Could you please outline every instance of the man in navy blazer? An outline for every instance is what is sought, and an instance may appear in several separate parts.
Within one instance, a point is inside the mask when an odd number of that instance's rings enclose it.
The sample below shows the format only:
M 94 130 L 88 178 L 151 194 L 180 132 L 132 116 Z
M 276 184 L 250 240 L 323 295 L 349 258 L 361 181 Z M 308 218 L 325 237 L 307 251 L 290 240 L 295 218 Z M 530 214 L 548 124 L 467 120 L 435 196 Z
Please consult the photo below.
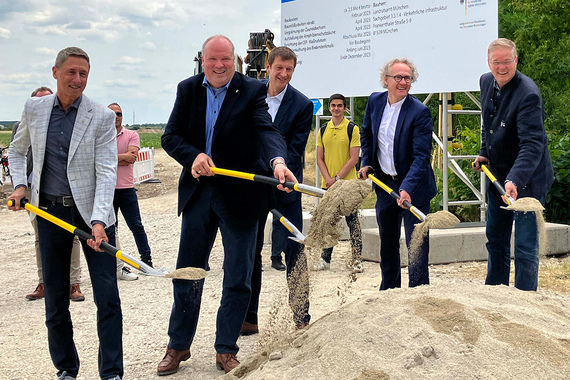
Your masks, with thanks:
M 274 124 L 285 137 L 287 149 L 286 160 L 289 168 L 301 183 L 303 179 L 303 156 L 311 128 L 313 112 L 313 104 L 309 99 L 289 84 L 296 66 L 297 58 L 295 53 L 287 47 L 275 47 L 269 55 L 266 68 L 270 78 L 267 84 L 267 101 L 270 114 Z M 285 252 L 287 275 L 289 290 L 289 302 L 292 308 L 294 323 L 299 328 L 305 327 L 310 322 L 309 307 L 309 284 L 307 262 L 303 245 L 288 239 L 289 233 L 275 217 L 273 221 L 272 243 L 278 252 L 272 251 L 272 266 L 278 270 L 281 263 L 281 249 Z M 262 278 L 262 258 L 261 253 L 263 246 L 264 230 L 267 212 L 262 215 L 259 224 L 255 263 L 252 280 L 252 295 L 249 308 L 241 332 L 243 336 L 258 333 L 258 320 L 257 316 Z M 274 204 L 268 206 L 276 209 L 298 228 L 302 230 L 302 212 L 301 193 L 297 192 L 288 193 L 270 189 L 274 198 Z
M 544 108 L 539 89 L 531 79 L 517 71 L 518 56 L 515 43 L 502 37 L 491 43 L 488 49 L 488 62 L 491 72 L 483 75 L 480 80 L 483 125 L 481 151 L 475 162 L 475 169 L 481 171 L 480 164 L 487 164 L 500 182 L 504 183 L 506 194 L 514 199 L 525 197 L 537 198 L 544 206 L 546 196 L 553 181 L 553 171 L 544 124 Z M 509 284 L 510 264 L 510 245 L 513 219 L 515 222 L 515 287 L 522 290 L 537 290 L 539 261 L 538 248 L 538 234 L 535 213 L 528 213 L 507 211 L 500 208 L 504 204 L 498 191 L 492 186 L 488 190 L 487 230 L 488 269 L 486 284 L 490 285 Z
M 410 212 L 405 210 L 403 203 L 405 199 L 426 214 L 429 212 L 430 202 L 437 192 L 433 171 L 430 164 L 432 121 L 429 109 L 421 102 L 409 94 L 411 84 L 417 80 L 419 74 L 414 64 L 406 58 L 390 60 L 381 71 L 380 80 L 387 92 L 370 94 L 361 131 L 362 168 L 360 172 L 365 179 L 368 173 L 374 172 L 378 179 L 400 194 L 400 200 L 396 201 L 380 187 L 375 187 L 377 196 L 376 215 L 379 227 L 381 244 L 380 252 L 382 279 L 380 290 L 401 287 L 401 278 L 399 244 L 402 217 L 404 221 L 407 247 L 409 247 L 413 228 L 420 221 Z M 428 260 L 429 243 L 427 235 L 418 254 L 412 256 L 408 254 L 409 287 L 429 284 Z
M 215 345 L 217 367 L 228 372 L 239 364 L 236 355 L 238 351 L 237 341 L 250 299 L 252 273 L 258 224 L 261 212 L 267 209 L 259 206 L 266 197 L 266 188 L 261 184 L 223 176 L 214 176 L 211 167 L 266 174 L 271 172 L 282 181 L 297 181 L 285 164 L 286 151 L 284 138 L 272 124 L 265 101 L 266 86 L 235 71 L 234 45 L 227 37 L 216 35 L 206 40 L 202 46 L 204 72 L 182 81 L 178 86 L 176 101 L 162 139 L 162 145 L 166 152 L 180 163 L 183 168 L 179 183 L 179 203 L 178 212 L 183 214 L 177 268 L 190 267 L 207 268 L 209 255 L 219 227 L 224 248 L 224 267 L 223 292 L 218 313 Z M 165 356 L 158 366 L 158 375 L 165 375 L 177 372 L 180 362 L 188 359 L 198 320 L 204 281 L 173 280 L 174 300 L 168 331 L 170 339 Z

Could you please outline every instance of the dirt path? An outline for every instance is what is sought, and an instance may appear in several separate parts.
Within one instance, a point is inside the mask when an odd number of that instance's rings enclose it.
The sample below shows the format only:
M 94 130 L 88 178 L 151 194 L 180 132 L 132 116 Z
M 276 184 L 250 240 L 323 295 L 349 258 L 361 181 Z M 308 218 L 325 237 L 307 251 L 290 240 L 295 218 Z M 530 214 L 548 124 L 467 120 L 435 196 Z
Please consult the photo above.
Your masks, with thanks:
M 0 220 L 3 230 L 0 240 L 0 259 L 3 264 L 0 279 L 0 380 L 37 380 L 55 377 L 55 370 L 48 355 L 43 301 L 28 301 L 23 297 L 37 286 L 32 229 L 25 212 L 13 213 L 0 205 Z M 156 379 L 156 366 L 162 358 L 168 339 L 166 332 L 172 301 L 171 280 L 139 276 L 139 280 L 131 282 L 120 281 L 119 286 L 123 311 L 125 379 Z M 156 266 L 174 270 L 180 229 L 180 219 L 176 214 L 176 189 L 180 167 L 161 150 L 156 151 L 156 172 L 163 184 L 144 184 L 139 186 L 140 206 Z M 380 278 L 379 266 L 375 263 L 364 263 L 364 272 L 357 275 L 357 281 L 349 285 L 347 268 L 336 257 L 347 256 L 348 242 L 341 242 L 333 255 L 331 271 L 311 273 L 311 312 L 314 322 L 345 304 L 377 295 Z M 224 374 L 215 367 L 215 319 L 221 293 L 223 247 L 218 236 L 210 260 L 211 269 L 205 283 L 200 319 L 195 339 L 191 349 L 192 358 L 183 364 L 179 372 L 167 379 L 214 379 Z M 75 340 L 81 360 L 81 368 L 78 380 L 97 380 L 97 346 L 95 309 L 87 266 L 82 258 L 82 289 L 86 296 L 86 302 L 72 303 L 70 307 L 74 326 Z M 270 247 L 264 247 L 264 274 L 260 310 L 260 330 L 268 331 L 275 305 L 285 305 L 285 274 L 272 269 L 268 264 Z M 486 263 L 469 263 L 431 267 L 432 283 L 443 287 L 457 285 L 483 284 Z M 243 360 L 259 348 L 260 335 L 239 338 L 240 351 L 237 358 Z M 123 250 L 136 256 L 136 249 L 131 234 L 122 228 L 120 235 Z M 293 325 L 287 324 L 281 327 L 281 331 L 294 333 Z M 404 269 L 402 278 L 408 278 Z M 125 226 L 124 221 L 120 220 L 120 225 Z

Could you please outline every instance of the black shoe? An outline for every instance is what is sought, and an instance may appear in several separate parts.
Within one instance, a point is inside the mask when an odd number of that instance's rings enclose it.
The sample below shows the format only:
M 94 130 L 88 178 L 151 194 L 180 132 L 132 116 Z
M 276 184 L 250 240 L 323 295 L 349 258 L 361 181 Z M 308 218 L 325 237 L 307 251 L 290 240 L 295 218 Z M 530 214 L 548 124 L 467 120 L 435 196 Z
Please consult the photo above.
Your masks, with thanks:
M 271 266 L 275 269 L 280 271 L 284 271 L 286 268 L 286 267 L 282 262 L 282 261 L 281 257 L 272 257 L 271 260 L 272 260 L 272 264 Z
M 141 261 L 152 268 L 154 268 L 152 263 L 152 259 L 142 259 Z

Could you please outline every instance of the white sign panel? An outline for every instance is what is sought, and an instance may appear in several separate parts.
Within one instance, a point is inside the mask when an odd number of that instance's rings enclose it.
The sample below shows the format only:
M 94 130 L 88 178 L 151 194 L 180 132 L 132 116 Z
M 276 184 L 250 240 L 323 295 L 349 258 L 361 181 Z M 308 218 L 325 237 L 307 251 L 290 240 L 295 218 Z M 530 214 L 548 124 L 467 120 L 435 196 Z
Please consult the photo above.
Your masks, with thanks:
M 481 74 L 488 71 L 487 60 L 487 46 L 498 34 L 498 0 L 393 0 L 379 1 L 357 0 L 282 0 L 282 45 L 289 47 L 298 54 L 298 63 L 292 83 L 309 98 L 327 98 L 334 93 L 341 93 L 347 96 L 368 96 L 371 92 L 383 90 L 379 82 L 379 68 L 392 58 L 407 57 L 415 63 L 419 72 L 418 81 L 412 85 L 412 93 L 426 93 L 475 91 L 479 89 L 478 81 Z

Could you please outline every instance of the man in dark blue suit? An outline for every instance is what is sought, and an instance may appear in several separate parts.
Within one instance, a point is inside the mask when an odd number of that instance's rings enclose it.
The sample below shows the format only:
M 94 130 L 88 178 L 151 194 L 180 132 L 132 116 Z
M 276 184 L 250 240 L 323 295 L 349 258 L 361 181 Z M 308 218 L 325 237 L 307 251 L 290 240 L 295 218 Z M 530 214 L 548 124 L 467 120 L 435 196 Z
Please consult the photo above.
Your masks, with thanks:
M 434 176 L 430 163 L 432 121 L 429 109 L 417 99 L 409 94 L 411 84 L 417 80 L 419 74 L 414 64 L 406 58 L 390 60 L 381 71 L 380 80 L 387 92 L 370 94 L 361 131 L 362 168 L 360 172 L 366 179 L 369 172 L 374 172 L 377 178 L 400 194 L 400 200 L 396 201 L 380 187 L 375 186 L 377 198 L 376 207 L 376 215 L 379 228 L 381 245 L 380 252 L 382 279 L 380 290 L 401 287 L 401 277 L 399 243 L 402 219 L 404 219 L 407 246 L 409 247 L 413 228 L 420 221 L 410 212 L 403 209 L 405 199 L 426 214 L 429 212 L 430 202 L 437 192 Z M 427 235 L 419 253 L 413 256 L 408 255 L 409 287 L 429 284 L 428 260 L 429 243 Z
M 302 183 L 303 175 L 303 157 L 311 127 L 313 112 L 313 104 L 309 99 L 289 84 L 296 66 L 297 58 L 295 53 L 287 47 L 277 47 L 272 50 L 268 57 L 267 69 L 270 79 L 267 85 L 267 95 L 266 100 L 273 123 L 285 137 L 287 148 L 286 160 L 289 168 L 298 180 Z M 310 322 L 309 307 L 309 281 L 304 246 L 287 238 L 291 234 L 274 218 L 273 225 L 272 242 L 277 248 L 277 252 L 272 251 L 272 266 L 279 270 L 281 248 L 285 253 L 288 285 L 289 289 L 289 302 L 292 309 L 294 322 L 297 328 L 304 328 Z M 244 336 L 258 333 L 258 320 L 257 316 L 262 277 L 262 258 L 261 253 L 263 246 L 264 230 L 268 209 L 262 216 L 259 224 L 255 263 L 252 280 L 252 295 L 249 308 L 241 332 Z M 301 193 L 297 192 L 287 193 L 271 189 L 275 204 L 268 206 L 275 208 L 299 229 L 302 230 L 302 214 Z
M 267 210 L 258 206 L 267 198 L 265 185 L 227 177 L 215 176 L 210 167 L 216 166 L 233 170 L 266 174 L 271 172 L 282 181 L 297 181 L 285 164 L 286 151 L 284 138 L 272 124 L 265 101 L 266 87 L 261 83 L 235 72 L 234 46 L 227 37 L 217 35 L 207 39 L 202 48 L 204 72 L 182 81 L 178 86 L 175 104 L 162 139 L 162 147 L 184 167 L 179 182 L 178 212 L 183 214 L 177 268 L 190 267 L 205 268 L 219 227 L 224 248 L 224 273 L 222 298 L 218 313 L 215 345 L 217 366 L 227 373 L 239 364 L 236 355 L 238 351 L 237 342 L 251 296 L 251 280 L 260 210 Z M 188 359 L 198 320 L 204 281 L 173 280 L 174 300 L 168 331 L 170 339 L 166 354 L 158 366 L 158 375 L 165 375 L 177 372 L 180 362 Z
M 536 198 L 544 205 L 547 193 L 553 181 L 553 171 L 544 124 L 544 108 L 539 89 L 531 79 L 517 71 L 518 56 L 515 43 L 502 37 L 491 43 L 488 49 L 488 62 L 491 72 L 483 75 L 480 80 L 483 125 L 482 126 L 482 144 L 480 154 L 475 161 L 475 169 L 481 171 L 480 164 L 488 164 L 497 179 L 504 183 L 506 194 L 515 200 L 520 197 L 529 197 Z M 510 245 L 513 221 L 515 221 L 515 287 L 522 290 L 537 291 L 539 262 L 538 235 L 535 213 L 506 211 L 500 208 L 504 204 L 498 191 L 491 186 L 488 192 L 487 224 L 486 228 L 488 257 L 488 269 L 486 281 L 488 285 L 509 285 L 510 263 Z

